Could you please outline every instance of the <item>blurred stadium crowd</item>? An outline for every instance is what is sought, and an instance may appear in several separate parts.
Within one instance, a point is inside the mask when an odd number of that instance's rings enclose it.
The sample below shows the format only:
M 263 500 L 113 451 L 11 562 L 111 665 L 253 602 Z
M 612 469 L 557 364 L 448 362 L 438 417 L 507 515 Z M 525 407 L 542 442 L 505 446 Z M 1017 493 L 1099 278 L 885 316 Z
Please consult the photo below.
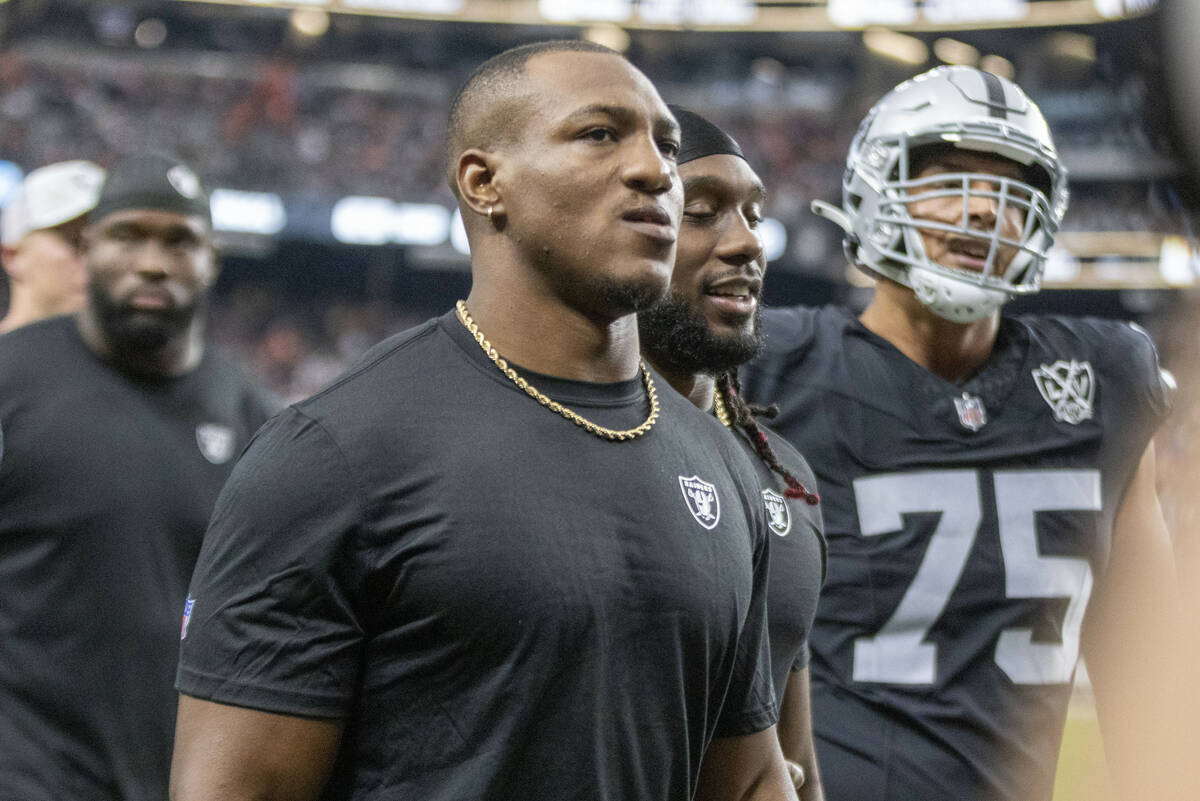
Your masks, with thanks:
M 170 150 L 190 162 L 212 187 L 273 192 L 286 198 L 328 202 L 350 195 L 380 196 L 401 202 L 453 204 L 442 174 L 441 149 L 446 108 L 454 88 L 488 48 L 499 50 L 509 43 L 476 28 L 411 32 L 387 44 L 361 37 L 320 51 L 280 48 L 259 27 L 187 28 L 174 19 L 166 44 L 150 50 L 122 37 L 137 19 L 97 10 L 90 16 L 36 25 L 0 53 L 0 154 L 24 169 L 77 157 L 108 165 L 123 153 L 148 149 Z M 826 43 L 807 53 L 761 55 L 751 39 L 718 52 L 703 44 L 688 51 L 646 45 L 633 55 L 671 101 L 701 109 L 738 138 L 752 163 L 769 181 L 768 213 L 789 227 L 789 248 L 775 263 L 777 273 L 842 284 L 841 244 L 830 228 L 807 211 L 812 198 L 838 198 L 845 150 L 868 100 L 903 75 L 894 66 L 865 68 L 860 56 Z M 1126 21 L 1124 30 L 1098 36 L 1094 60 L 1083 62 L 1056 58 L 1040 32 L 1008 31 L 1008 51 L 1019 64 L 1022 82 L 1045 111 L 1072 174 L 1072 200 L 1064 226 L 1067 231 L 1108 232 L 1140 231 L 1195 237 L 1195 215 L 1176 186 L 1177 160 L 1157 91 L 1156 52 L 1140 44 L 1144 29 Z M 313 392 L 370 344 L 427 316 L 438 301 L 415 296 L 396 275 L 384 291 L 345 287 L 335 298 L 304 288 L 314 278 L 301 272 L 330 268 L 296 263 L 286 278 L 265 280 L 257 268 L 227 270 L 214 313 L 214 334 L 288 401 Z M 404 261 L 400 248 L 385 257 Z

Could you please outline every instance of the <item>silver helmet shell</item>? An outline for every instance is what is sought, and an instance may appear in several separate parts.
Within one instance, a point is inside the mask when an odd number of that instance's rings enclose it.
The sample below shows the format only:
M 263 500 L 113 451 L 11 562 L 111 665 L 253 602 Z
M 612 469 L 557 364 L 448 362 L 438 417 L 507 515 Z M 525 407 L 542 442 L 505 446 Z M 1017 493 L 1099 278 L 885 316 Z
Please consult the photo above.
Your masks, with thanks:
M 1013 296 L 1038 292 L 1047 256 L 1068 205 L 1067 177 L 1042 114 L 1020 87 L 1003 78 L 970 67 L 952 66 L 935 68 L 901 84 L 878 101 L 861 124 L 849 150 L 843 182 L 843 205 L 841 211 L 817 202 L 813 209 L 843 225 L 847 255 L 860 268 L 908 286 L 933 313 L 960 323 L 987 317 Z M 982 173 L 945 173 L 918 181 L 910 171 L 912 151 L 934 144 L 1004 157 L 1023 166 L 1026 181 Z M 936 263 L 926 256 L 920 231 L 941 230 L 953 236 L 979 239 L 987 244 L 988 255 L 982 272 Z M 908 207 L 914 201 L 946 196 L 961 196 L 964 212 L 955 226 L 912 217 Z M 999 209 L 992 230 L 983 230 L 965 214 L 969 199 L 983 195 Z M 1018 239 L 1002 236 L 1004 210 L 1015 207 L 1022 211 L 1023 225 Z M 1016 254 L 1002 267 L 997 258 L 1001 252 Z

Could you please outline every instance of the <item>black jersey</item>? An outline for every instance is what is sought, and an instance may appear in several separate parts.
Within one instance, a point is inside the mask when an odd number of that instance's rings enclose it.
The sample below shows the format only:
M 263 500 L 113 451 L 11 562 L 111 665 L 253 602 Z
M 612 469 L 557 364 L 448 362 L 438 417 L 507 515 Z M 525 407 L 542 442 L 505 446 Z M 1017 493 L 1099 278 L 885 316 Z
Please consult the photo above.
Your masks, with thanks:
M 772 533 L 768 593 L 768 618 L 773 682 L 778 700 L 782 704 L 789 673 L 807 668 L 809 662 L 809 635 L 825 570 L 825 548 L 820 506 L 809 504 L 802 499 L 785 496 L 787 486 L 782 476 L 770 469 L 757 454 L 746 433 L 740 430 L 734 433 L 756 467 L 768 529 Z M 760 423 L 759 428 L 766 437 L 780 464 L 812 492 L 817 492 L 817 482 L 808 463 L 796 449 L 779 435 Z
M 814 724 L 823 779 L 829 798 L 911 801 L 1041 801 L 1051 797 L 1057 755 L 1079 647 L 1080 628 L 1094 582 L 1104 581 L 1115 511 L 1167 403 L 1153 346 L 1146 333 L 1128 324 L 1092 319 L 1005 317 L 991 359 L 961 386 L 943 381 L 912 362 L 842 308 L 800 309 L 765 313 L 766 351 L 744 374 L 748 398 L 779 403 L 782 412 L 772 423 L 807 455 L 820 481 L 829 553 L 828 573 L 811 639 Z
M 543 799 L 690 799 L 703 749 L 710 738 L 751 733 L 770 727 L 777 717 L 767 664 L 765 606 L 768 537 L 752 466 L 719 424 L 660 383 L 661 417 L 647 435 L 625 442 L 603 441 L 535 402 L 499 372 L 452 313 L 384 341 L 333 386 L 276 417 L 249 446 L 221 496 L 192 583 L 177 687 L 190 696 L 284 714 L 341 718 L 346 730 L 325 798 L 491 801 Z M 640 380 L 594 385 L 522 372 L 538 389 L 603 426 L 632 429 L 648 410 Z
M 63 317 L 32 324 L 0 337 L 0 425 L 5 433 L 0 479 L 0 799 L 66 799 L 158 801 L 166 797 L 177 698 L 172 686 L 178 651 L 179 611 L 213 504 L 241 448 L 268 415 L 261 397 L 231 364 L 210 349 L 194 372 L 178 378 L 158 379 L 128 376 L 99 360 L 82 342 L 73 318 Z

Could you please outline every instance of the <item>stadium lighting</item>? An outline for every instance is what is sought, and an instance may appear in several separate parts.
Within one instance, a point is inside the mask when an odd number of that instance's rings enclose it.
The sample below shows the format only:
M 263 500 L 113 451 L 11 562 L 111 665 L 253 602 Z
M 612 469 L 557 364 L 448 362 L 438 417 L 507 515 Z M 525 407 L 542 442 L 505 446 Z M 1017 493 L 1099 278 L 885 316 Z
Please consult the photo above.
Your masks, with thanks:
M 870 28 L 863 32 L 863 43 L 870 51 L 895 61 L 914 66 L 923 65 L 929 58 L 928 48 L 921 39 L 884 28 Z
M 917 16 L 916 4 L 911 0 L 829 0 L 827 12 L 832 23 L 838 27 L 855 28 L 867 25 L 904 25 L 913 23 Z
M 390 226 L 393 204 L 391 200 L 385 198 L 358 196 L 351 196 L 340 199 L 334 206 L 331 216 L 331 230 L 335 239 L 346 244 L 377 245 L 386 244 L 390 238 Z
M 8 202 L 12 193 L 19 185 L 24 177 L 24 173 L 20 166 L 11 161 L 3 160 L 0 163 L 0 209 Z
M 923 9 L 924 16 L 931 22 L 942 24 L 949 23 L 964 23 L 1010 21 L 1020 20 L 1028 16 L 1029 10 L 1027 0 L 989 0 L 985 3 L 978 0 L 926 0 Z
M 396 243 L 432 246 L 445 242 L 450 232 L 450 212 L 442 205 L 423 203 L 401 203 L 396 206 L 393 218 L 393 238 Z
M 464 5 L 464 0 L 341 0 L 341 5 L 349 9 L 373 10 L 398 13 L 407 12 L 436 15 L 451 15 L 460 12 Z
M 1163 279 L 1168 285 L 1177 286 L 1188 286 L 1196 284 L 1198 269 L 1200 264 L 1195 253 L 1184 238 L 1179 236 L 1168 235 L 1163 237 L 1160 251 L 1159 264 L 1160 273 Z
M 451 223 L 450 238 L 450 243 L 454 250 L 464 255 L 470 255 L 470 250 L 465 228 L 460 210 L 455 210 Z
M 286 225 L 287 217 L 282 199 L 275 193 L 253 192 L 218 188 L 211 191 L 210 204 L 214 230 L 256 234 L 269 236 L 279 233 Z
M 765 259 L 769 262 L 778 259 L 786 253 L 788 240 L 786 228 L 778 219 L 768 217 L 762 220 L 759 228 L 762 238 Z
M 607 47 L 622 54 L 627 51 L 631 42 L 631 38 L 627 32 L 619 26 L 614 24 L 600 24 L 590 26 L 583 31 L 582 39 Z
M 1060 31 L 1052 35 L 1050 44 L 1052 52 L 1057 56 L 1085 62 L 1094 62 L 1096 58 L 1096 52 L 1095 39 L 1091 36 L 1084 34 L 1067 31 Z
M 978 64 L 979 69 L 1010 80 L 1015 80 L 1016 69 L 1013 63 L 1007 59 L 998 55 L 990 54 L 982 57 Z
M 595 21 L 622 22 L 631 18 L 633 8 L 631 0 L 539 0 L 538 7 L 542 16 L 548 20 L 558 22 L 566 22 L 586 20 Z
M 751 0 L 642 0 L 637 7 L 638 16 L 647 23 L 658 24 L 733 25 L 746 25 L 752 23 L 757 16 L 758 11 L 757 4 Z
M 330 20 L 328 13 L 318 8 L 300 8 L 293 11 L 290 17 L 290 25 L 300 35 L 311 38 L 316 38 L 322 36 L 329 30 Z
M 168 33 L 167 27 L 164 21 L 158 18 L 151 17 L 144 20 L 136 26 L 133 36 L 135 44 L 142 49 L 154 49 L 162 45 L 166 40 Z
M 965 65 L 972 66 L 978 64 L 980 57 L 980 51 L 971 45 L 961 41 L 947 37 L 943 37 L 936 40 L 933 44 L 933 52 L 938 59 L 945 63 L 953 65 Z
M 338 201 L 333 208 L 330 221 L 331 231 L 335 239 L 346 244 L 371 245 L 397 244 L 406 245 L 436 245 L 446 241 L 451 233 L 451 215 L 449 210 L 439 204 L 398 203 L 386 198 L 362 196 L 348 196 Z

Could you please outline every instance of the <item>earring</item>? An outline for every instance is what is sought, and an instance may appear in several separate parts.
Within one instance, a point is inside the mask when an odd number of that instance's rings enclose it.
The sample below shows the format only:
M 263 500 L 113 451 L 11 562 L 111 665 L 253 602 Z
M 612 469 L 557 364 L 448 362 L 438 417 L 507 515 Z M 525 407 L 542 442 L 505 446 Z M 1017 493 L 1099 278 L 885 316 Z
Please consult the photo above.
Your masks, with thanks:
M 489 223 L 494 224 L 494 206 L 489 205 L 487 212 L 487 216 Z

